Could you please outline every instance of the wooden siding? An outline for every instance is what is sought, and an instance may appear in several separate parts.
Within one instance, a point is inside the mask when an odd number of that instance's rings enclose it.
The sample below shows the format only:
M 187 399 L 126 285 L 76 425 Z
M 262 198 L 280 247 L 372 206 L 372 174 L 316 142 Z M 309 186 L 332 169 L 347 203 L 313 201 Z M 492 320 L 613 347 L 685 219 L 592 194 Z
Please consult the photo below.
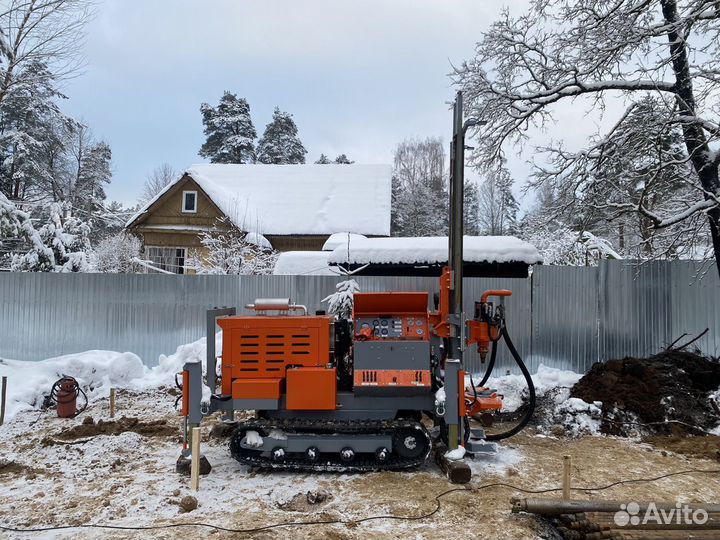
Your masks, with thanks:
M 199 226 L 212 227 L 223 215 L 215 205 L 205 194 L 193 179 L 186 175 L 182 180 L 150 208 L 144 218 L 140 218 L 139 227 L 150 225 Z M 197 191 L 198 195 L 197 204 L 197 213 L 182 213 L 183 191 Z
M 267 236 L 267 238 L 275 249 L 282 252 L 287 251 L 320 251 L 327 240 L 330 236 Z

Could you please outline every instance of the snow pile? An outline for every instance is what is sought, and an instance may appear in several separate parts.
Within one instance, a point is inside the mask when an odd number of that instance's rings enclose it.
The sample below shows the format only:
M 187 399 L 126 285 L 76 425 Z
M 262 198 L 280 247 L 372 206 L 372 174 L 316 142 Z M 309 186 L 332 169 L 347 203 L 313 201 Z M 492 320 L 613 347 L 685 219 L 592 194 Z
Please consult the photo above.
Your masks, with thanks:
M 74 377 L 86 393 L 90 403 L 109 395 L 110 387 L 141 391 L 175 384 L 175 374 L 181 371 L 185 363 L 199 362 L 205 359 L 206 351 L 206 339 L 202 338 L 194 342 L 178 347 L 175 353 L 169 356 L 161 355 L 157 366 L 150 368 L 144 365 L 141 359 L 133 353 L 95 350 L 61 356 L 37 362 L 6 360 L 0 359 L 0 376 L 8 376 L 6 419 L 11 419 L 19 412 L 38 409 L 43 405 L 44 397 L 49 394 L 52 386 L 58 379 L 64 376 Z M 209 388 L 203 384 L 203 399 L 209 399 Z M 216 350 L 221 351 L 221 334 L 217 335 Z
M 565 397 L 569 397 L 569 389 L 582 378 L 581 374 L 570 371 L 552 368 L 540 363 L 537 373 L 532 376 L 538 397 L 543 397 L 549 390 L 558 388 L 566 390 Z M 504 396 L 503 405 L 503 412 L 515 412 L 523 403 L 523 396 L 527 396 L 527 383 L 522 375 L 506 375 L 499 377 L 491 377 L 486 384 L 487 387 L 497 389 L 498 393 Z
M 336 276 L 340 274 L 328 266 L 328 258 L 331 252 L 323 251 L 289 251 L 280 254 L 275 264 L 273 275 L 327 275 Z
M 288 235 L 292 234 L 329 235 L 337 231 L 350 230 L 365 234 L 386 236 L 390 235 L 391 165 L 261 165 L 200 164 L 191 166 L 183 177 L 170 184 L 129 220 L 128 228 L 138 219 L 161 197 L 187 176 L 191 177 L 224 214 L 243 230 L 251 229 L 266 235 Z
M 333 251 L 337 248 L 343 248 L 348 249 L 349 244 L 351 248 L 358 242 L 367 240 L 367 237 L 363 235 L 346 232 L 341 232 L 332 234 L 325 243 L 322 248 L 323 251 Z
M 567 398 L 558 403 L 554 409 L 553 416 L 556 424 L 561 425 L 565 430 L 566 434 L 575 437 L 582 435 L 596 435 L 600 433 L 600 426 L 602 418 L 602 402 L 587 403 L 578 398 Z
M 575 437 L 586 434 L 593 435 L 599 434 L 602 415 L 602 402 L 587 403 L 581 399 L 570 397 L 571 388 L 584 376 L 572 371 L 561 370 L 541 364 L 536 374 L 532 375 L 536 390 L 537 402 L 536 419 L 539 431 L 552 431 L 554 427 L 561 426 L 567 435 Z M 504 396 L 502 412 L 514 412 L 526 402 L 528 394 L 526 381 L 522 375 L 508 375 L 489 379 L 487 386 L 495 389 Z
M 64 375 L 76 378 L 91 401 L 108 395 L 110 387 L 127 387 L 134 380 L 144 376 L 147 369 L 136 354 L 95 350 L 53 358 L 38 362 L 30 362 L 7 360 L 0 360 L 0 376 L 8 376 L 6 418 L 11 419 L 19 412 L 38 408 L 42 406 L 45 395 L 49 394 L 53 384 Z
M 257 431 L 250 430 L 246 432 L 244 440 L 245 444 L 252 447 L 261 447 L 263 444 L 263 439 Z
M 351 264 L 440 264 L 448 262 L 448 237 L 393 237 L 391 238 L 370 238 L 358 241 L 351 245 L 349 260 L 347 246 L 339 246 L 331 254 L 328 260 L 329 264 L 343 264 L 347 262 Z M 468 262 L 481 263 L 508 263 L 512 262 L 525 263 L 529 265 L 542 263 L 542 257 L 534 246 L 513 236 L 465 236 L 463 242 L 464 261 Z

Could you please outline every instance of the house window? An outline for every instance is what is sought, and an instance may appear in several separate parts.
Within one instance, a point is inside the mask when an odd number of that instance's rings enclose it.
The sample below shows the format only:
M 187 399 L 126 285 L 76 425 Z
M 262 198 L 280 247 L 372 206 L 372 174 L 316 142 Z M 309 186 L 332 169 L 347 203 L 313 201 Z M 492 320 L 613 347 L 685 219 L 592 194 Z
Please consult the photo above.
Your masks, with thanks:
M 179 274 L 185 274 L 186 248 L 156 247 L 147 246 L 147 255 L 148 259 L 155 268 Z
M 197 213 L 197 191 L 183 191 L 183 200 L 182 213 Z

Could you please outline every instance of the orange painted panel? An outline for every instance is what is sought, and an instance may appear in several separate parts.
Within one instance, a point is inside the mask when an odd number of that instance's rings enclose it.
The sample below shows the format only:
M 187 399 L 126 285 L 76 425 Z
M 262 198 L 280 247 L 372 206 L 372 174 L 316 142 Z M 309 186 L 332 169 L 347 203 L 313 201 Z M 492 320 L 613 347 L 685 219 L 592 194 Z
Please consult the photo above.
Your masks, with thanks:
M 287 393 L 286 406 L 288 410 L 336 410 L 336 368 L 307 368 L 288 369 L 287 374 Z
M 223 395 L 231 395 L 233 387 L 233 381 L 239 379 L 284 379 L 288 366 L 304 366 L 308 367 L 325 366 L 330 360 L 330 327 L 333 319 L 329 316 L 237 316 L 218 319 L 218 324 L 223 330 L 222 389 Z
M 427 292 L 386 292 L 382 293 L 354 293 L 353 314 L 355 318 L 362 316 L 414 314 L 423 315 L 427 315 L 428 307 L 428 300 L 429 296 Z
M 366 386 L 389 387 L 395 386 L 400 387 L 431 387 L 431 379 L 429 370 L 356 370 L 354 374 L 354 386 Z
M 233 399 L 279 399 L 282 392 L 282 379 L 235 379 L 232 384 L 232 395 Z

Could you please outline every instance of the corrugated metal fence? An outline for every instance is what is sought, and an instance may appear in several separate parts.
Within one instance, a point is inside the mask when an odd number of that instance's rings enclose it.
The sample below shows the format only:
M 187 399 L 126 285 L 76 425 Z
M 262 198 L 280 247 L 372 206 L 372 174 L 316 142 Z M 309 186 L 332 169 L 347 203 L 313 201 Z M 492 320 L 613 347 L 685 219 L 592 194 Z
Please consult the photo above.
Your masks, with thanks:
M 0 274 L 0 357 L 33 360 L 92 349 L 134 351 L 152 366 L 161 354 L 170 354 L 180 345 L 203 337 L 205 309 L 215 306 L 241 306 L 259 297 L 290 297 L 314 310 L 323 308 L 322 301 L 342 278 L 319 276 L 186 276 L 79 274 Z M 649 354 L 686 332 L 692 336 L 709 327 L 709 333 L 697 343 L 706 353 L 720 353 L 720 281 L 712 269 L 700 280 L 701 267 L 689 262 L 655 263 L 638 267 L 619 262 L 605 262 L 599 268 L 537 267 L 531 279 L 465 279 L 465 312 L 472 313 L 473 303 L 485 289 L 502 287 L 514 290 L 507 302 L 508 326 L 519 352 L 528 359 L 533 372 L 541 363 L 582 372 L 596 361 L 618 356 Z M 356 277 L 363 291 L 418 290 L 437 292 L 438 279 L 415 277 Z M 501 369 L 512 367 L 505 352 L 499 356 Z M 471 351 L 468 364 L 478 370 L 478 355 Z

